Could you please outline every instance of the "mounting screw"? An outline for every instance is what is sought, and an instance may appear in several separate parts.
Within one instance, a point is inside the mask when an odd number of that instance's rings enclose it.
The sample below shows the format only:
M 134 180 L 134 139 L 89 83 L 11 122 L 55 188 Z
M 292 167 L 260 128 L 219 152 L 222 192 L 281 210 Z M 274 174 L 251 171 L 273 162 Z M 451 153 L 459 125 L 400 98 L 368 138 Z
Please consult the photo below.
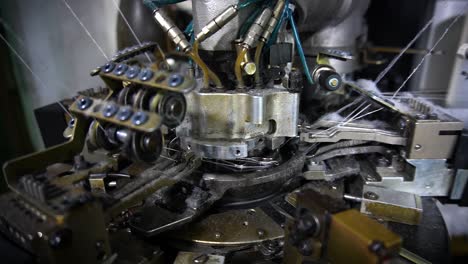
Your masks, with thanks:
M 102 111 L 103 115 L 108 118 L 113 116 L 118 112 L 119 108 L 117 105 L 111 103 L 106 105 Z
M 116 117 L 117 119 L 121 121 L 125 121 L 129 120 L 133 113 L 132 109 L 129 107 L 123 107 L 118 113 Z
M 377 255 L 381 257 L 386 255 L 386 251 L 384 243 L 381 241 L 375 240 L 377 241 L 373 241 L 369 246 L 369 250 Z
M 330 87 L 337 87 L 339 85 L 340 81 L 336 78 L 332 78 L 328 80 L 328 83 Z
M 200 263 L 198 264 L 206 263 L 209 259 L 209 257 L 205 254 L 203 254 L 193 259 L 193 263 Z
M 313 252 L 313 249 L 309 241 L 305 240 L 303 241 L 301 241 L 297 248 L 298 248 L 298 251 L 304 256 L 311 256 Z
M 122 75 L 127 71 L 128 67 L 127 65 L 123 64 L 118 64 L 115 69 L 114 72 L 114 74 L 120 76 Z
M 130 67 L 126 73 L 126 77 L 130 79 L 132 79 L 136 77 L 137 77 L 140 72 L 140 68 L 137 66 L 133 66 L 131 67 Z
M 78 99 L 78 108 L 81 110 L 85 110 L 89 108 L 92 104 L 93 103 L 92 99 L 91 99 L 87 97 L 83 97 L 83 98 Z
M 375 200 L 379 199 L 379 197 L 376 193 L 372 192 L 369 191 L 369 192 L 364 193 L 364 198 L 371 200 Z
M 106 63 L 102 68 L 105 73 L 109 73 L 113 71 L 115 67 L 115 64 L 113 63 Z
M 169 86 L 174 87 L 178 86 L 183 83 L 184 79 L 184 77 L 178 74 L 172 74 L 169 78 L 168 82 Z
M 219 232 L 215 232 L 215 234 L 214 234 L 216 239 L 222 238 L 220 237 L 223 235 Z
M 423 120 L 427 119 L 427 115 L 425 114 L 421 114 L 423 113 L 419 114 L 416 114 L 416 118 L 419 120 Z
M 428 116 L 429 119 L 433 120 L 438 119 L 438 114 L 436 113 L 429 113 Z
M 257 229 L 257 234 L 259 238 L 263 238 L 264 237 L 266 232 L 264 231 L 266 230 L 261 229 Z
M 72 236 L 72 231 L 68 229 L 61 229 L 52 234 L 52 235 L 49 240 L 49 243 L 52 248 L 59 248 L 63 246 L 64 246 L 70 242 L 71 242 Z
M 422 149 L 422 146 L 420 144 L 416 144 L 414 147 L 415 150 L 418 151 Z
M 68 123 L 68 127 L 73 128 L 75 125 L 75 119 L 70 119 L 70 121 Z
M 147 81 L 151 79 L 154 75 L 153 71 L 152 71 L 149 69 L 143 69 L 140 74 L 139 79 L 142 81 Z
M 136 112 L 135 115 L 133 115 L 132 119 L 132 123 L 137 126 L 143 125 L 143 124 L 147 122 L 149 118 L 147 114 L 144 112 L 138 111 L 140 112 Z
M 407 120 L 405 119 L 401 119 L 398 121 L 398 125 L 400 129 L 400 130 L 404 130 L 407 126 Z

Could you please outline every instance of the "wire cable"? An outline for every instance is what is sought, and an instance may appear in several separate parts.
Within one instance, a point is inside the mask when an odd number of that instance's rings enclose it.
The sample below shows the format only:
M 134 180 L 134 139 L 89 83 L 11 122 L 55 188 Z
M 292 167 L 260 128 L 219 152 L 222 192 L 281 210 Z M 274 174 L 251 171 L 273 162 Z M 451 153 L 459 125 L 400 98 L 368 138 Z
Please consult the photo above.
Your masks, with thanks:
M 278 22 L 273 30 L 269 39 L 268 39 L 266 47 L 269 48 L 273 45 L 274 41 L 276 41 L 278 33 L 283 24 L 285 19 L 287 19 L 288 14 L 287 9 L 288 11 L 289 1 L 290 0 L 286 0 L 285 3 L 284 8 Z
M 252 4 L 253 4 L 264 1 L 265 0 L 248 0 L 244 1 L 240 3 L 239 3 L 238 7 L 240 8 L 238 9 L 242 9 L 247 7 L 251 5 Z
M 254 22 L 256 18 L 260 13 L 264 9 L 260 8 L 256 8 L 249 16 L 241 27 L 240 29 L 237 37 L 239 38 L 243 36 Z
M 143 0 L 144 5 L 145 5 L 152 10 L 154 10 L 160 7 L 167 5 L 175 4 L 186 1 L 187 0 Z
M 189 39 L 191 39 L 194 34 L 193 23 L 194 23 L 192 19 L 192 22 L 191 20 L 184 31 L 184 34 L 188 36 Z
M 312 77 L 310 73 L 309 68 L 307 64 L 306 58 L 304 54 L 301 42 L 295 23 L 294 19 L 292 15 L 292 10 L 288 6 L 288 11 L 287 11 L 292 30 L 296 44 L 297 50 L 301 61 L 303 66 L 303 69 L 308 81 L 310 84 L 314 84 Z

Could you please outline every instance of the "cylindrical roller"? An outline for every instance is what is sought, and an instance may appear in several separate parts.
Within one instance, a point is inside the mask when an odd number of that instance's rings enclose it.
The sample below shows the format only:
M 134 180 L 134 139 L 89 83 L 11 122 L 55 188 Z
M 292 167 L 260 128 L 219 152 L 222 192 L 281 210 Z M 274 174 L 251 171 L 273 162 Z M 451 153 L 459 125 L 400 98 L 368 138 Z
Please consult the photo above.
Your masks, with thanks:
M 163 138 L 160 130 L 156 130 L 155 132 L 149 133 L 135 133 L 133 134 L 131 143 L 127 146 L 128 150 L 127 151 L 130 156 L 133 160 L 148 162 L 152 162 L 156 161 L 159 157 L 162 151 L 163 143 Z
M 187 107 L 185 98 L 182 94 L 178 93 L 166 93 L 161 100 L 158 106 L 158 112 L 163 118 L 163 123 L 170 128 L 173 128 L 179 125 L 183 120 L 185 116 Z

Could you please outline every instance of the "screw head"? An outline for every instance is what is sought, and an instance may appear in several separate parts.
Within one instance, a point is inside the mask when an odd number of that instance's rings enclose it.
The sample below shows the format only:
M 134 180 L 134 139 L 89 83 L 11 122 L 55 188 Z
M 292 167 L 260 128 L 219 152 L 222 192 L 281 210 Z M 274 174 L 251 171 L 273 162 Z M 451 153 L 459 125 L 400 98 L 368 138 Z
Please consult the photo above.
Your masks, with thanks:
M 70 119 L 70 121 L 68 123 L 68 127 L 73 128 L 75 124 L 75 119 Z
M 334 88 L 338 86 L 339 82 L 340 81 L 336 78 L 331 78 L 328 82 L 329 85 Z
M 59 248 L 66 245 L 70 243 L 72 238 L 72 231 L 68 229 L 63 229 L 56 231 L 49 239 L 49 245 L 54 248 Z
M 129 120 L 133 113 L 132 109 L 129 107 L 124 107 L 120 109 L 120 110 L 117 114 L 117 119 L 121 121 L 125 121 Z
M 219 232 L 215 232 L 215 234 L 214 234 L 216 239 L 222 238 L 220 237 L 223 235 Z
M 407 124 L 407 120 L 403 119 L 401 119 L 398 121 L 398 125 L 401 130 L 404 130 L 406 128 Z
M 122 75 L 127 71 L 128 67 L 127 65 L 123 64 L 118 64 L 115 69 L 114 72 L 114 74 L 120 76 Z
M 185 78 L 181 75 L 177 74 L 172 74 L 169 78 L 168 82 L 169 86 L 174 87 L 178 86 L 183 83 L 184 79 Z
M 83 98 L 78 99 L 78 108 L 81 110 L 85 110 L 89 108 L 92 104 L 93 103 L 92 99 L 91 99 L 87 97 L 83 97 Z
M 302 241 L 301 241 L 297 248 L 300 253 L 305 256 L 309 256 L 312 255 L 313 251 L 313 248 L 311 244 L 306 240 Z
M 416 144 L 414 147 L 414 149 L 418 151 L 422 149 L 422 146 L 420 144 Z
M 139 76 L 139 79 L 142 81 L 147 81 L 151 79 L 154 75 L 154 72 L 149 69 L 144 69 L 142 70 L 141 71 L 141 72 Z
M 137 126 L 143 125 L 143 124 L 147 122 L 149 118 L 147 114 L 145 112 L 139 111 L 135 113 L 132 118 L 132 123 Z
M 256 64 L 252 62 L 249 62 L 245 64 L 244 67 L 243 67 L 246 74 L 251 75 L 255 74 L 255 73 L 257 69 Z
M 266 230 L 261 229 L 257 229 L 257 234 L 259 238 L 263 238 L 264 237 L 266 232 L 264 231 Z
M 140 68 L 137 66 L 133 66 L 131 67 L 130 67 L 126 73 L 126 77 L 130 79 L 132 79 L 136 77 L 137 77 L 140 72 Z
M 373 241 L 369 246 L 369 250 L 373 253 L 374 253 L 379 256 L 384 256 L 386 253 L 386 249 L 384 243 L 381 241 L 375 240 L 377 241 Z
M 102 111 L 102 114 L 106 117 L 108 118 L 113 116 L 118 112 L 119 108 L 117 105 L 111 103 L 106 105 L 105 105 Z
M 105 73 L 109 73 L 113 71 L 116 65 L 115 64 L 115 63 L 108 62 L 110 63 L 106 63 L 102 68 L 102 69 Z
M 330 91 L 334 91 L 341 87 L 342 81 L 342 79 L 340 75 L 333 70 L 329 69 L 324 69 L 326 70 L 319 71 L 318 78 L 318 83 L 325 89 Z M 320 67 L 317 69 L 321 69 Z

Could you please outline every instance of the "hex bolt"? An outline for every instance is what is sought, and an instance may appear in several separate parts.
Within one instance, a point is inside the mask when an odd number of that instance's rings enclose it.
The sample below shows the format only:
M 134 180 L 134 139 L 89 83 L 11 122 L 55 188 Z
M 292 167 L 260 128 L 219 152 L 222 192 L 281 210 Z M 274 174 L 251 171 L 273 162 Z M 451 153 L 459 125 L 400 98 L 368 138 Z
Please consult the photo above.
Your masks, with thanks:
M 89 97 L 85 97 L 78 99 L 78 108 L 81 110 L 85 110 L 89 108 L 93 103 L 92 99 L 88 98 Z
M 114 64 L 116 63 L 114 63 L 108 62 L 110 63 L 106 63 L 102 68 L 105 73 L 109 73 L 113 71 L 116 65 Z
M 136 77 L 137 77 L 140 72 L 140 68 L 137 66 L 133 66 L 131 67 L 130 67 L 126 73 L 126 77 L 130 79 L 132 79 Z
M 127 71 L 128 67 L 127 65 L 123 64 L 118 64 L 115 69 L 114 72 L 114 74 L 120 76 L 122 75 Z
M 369 192 L 364 193 L 364 198 L 371 200 L 378 200 L 379 198 L 379 197 L 376 193 L 372 192 L 369 191 Z
M 139 79 L 142 81 L 148 81 L 153 78 L 154 74 L 154 72 L 149 69 L 143 69 L 140 74 Z
M 117 114 L 116 118 L 120 121 L 125 121 L 129 120 L 133 113 L 132 109 L 129 107 L 124 107 L 120 109 L 120 110 Z
M 103 108 L 102 113 L 105 117 L 109 118 L 113 116 L 118 112 L 119 108 L 118 106 L 112 103 L 105 105 L 104 110 Z
M 183 83 L 184 79 L 185 78 L 181 75 L 177 74 L 172 74 L 169 78 L 168 82 L 169 86 L 174 87 L 176 87 Z
M 147 122 L 149 118 L 147 114 L 145 112 L 139 111 L 140 112 L 136 112 L 134 116 L 133 114 L 132 121 L 132 123 L 137 126 L 143 125 L 143 124 Z

